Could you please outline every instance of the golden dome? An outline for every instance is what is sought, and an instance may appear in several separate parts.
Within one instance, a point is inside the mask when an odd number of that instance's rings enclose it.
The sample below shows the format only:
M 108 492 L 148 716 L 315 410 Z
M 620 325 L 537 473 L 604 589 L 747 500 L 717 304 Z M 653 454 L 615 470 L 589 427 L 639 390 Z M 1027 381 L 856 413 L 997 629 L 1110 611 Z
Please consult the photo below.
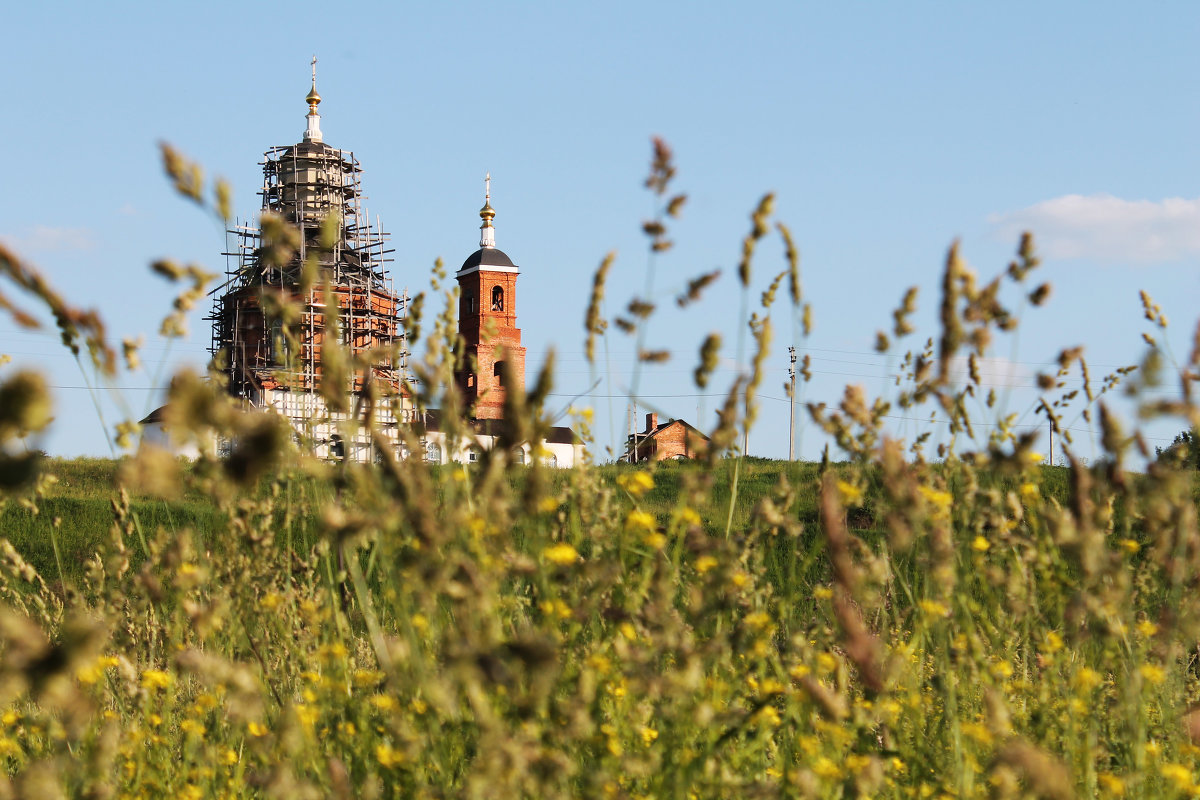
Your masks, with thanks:
M 485 201 L 485 205 L 480 209 L 479 216 L 487 222 L 495 218 L 495 211 L 490 205 L 490 201 Z
M 306 97 L 306 101 L 315 113 L 317 105 L 321 102 L 321 98 L 317 91 L 314 83 L 313 87 Z

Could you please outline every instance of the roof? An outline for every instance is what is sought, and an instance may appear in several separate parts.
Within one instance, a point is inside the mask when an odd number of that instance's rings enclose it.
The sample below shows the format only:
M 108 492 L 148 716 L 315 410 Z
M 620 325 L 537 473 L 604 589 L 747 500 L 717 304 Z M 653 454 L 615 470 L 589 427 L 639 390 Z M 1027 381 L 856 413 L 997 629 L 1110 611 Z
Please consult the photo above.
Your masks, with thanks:
M 709 437 L 682 419 L 672 419 L 659 424 L 654 430 L 646 433 L 640 433 L 636 435 L 640 442 L 653 437 L 676 424 L 680 424 L 704 440 L 709 442 Z
M 162 422 L 165 418 L 165 414 L 166 406 L 164 405 L 154 410 L 139 422 L 139 424 L 144 425 L 154 424 Z
M 468 257 L 464 262 L 460 270 L 466 270 L 475 267 L 483 267 L 492 266 L 514 268 L 516 266 L 504 252 L 495 248 L 480 248 Z

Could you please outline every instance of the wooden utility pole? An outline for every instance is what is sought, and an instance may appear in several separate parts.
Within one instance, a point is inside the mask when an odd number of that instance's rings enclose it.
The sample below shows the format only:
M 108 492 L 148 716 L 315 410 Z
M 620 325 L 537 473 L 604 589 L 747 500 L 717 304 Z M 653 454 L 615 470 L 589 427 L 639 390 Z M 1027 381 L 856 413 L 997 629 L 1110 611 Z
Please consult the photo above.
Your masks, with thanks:
M 789 396 L 789 461 L 795 461 L 794 447 L 795 443 L 795 429 L 794 431 L 795 417 L 794 413 L 795 409 L 796 375 L 795 366 L 797 359 L 794 345 L 789 347 L 790 364 L 788 372 L 790 385 Z

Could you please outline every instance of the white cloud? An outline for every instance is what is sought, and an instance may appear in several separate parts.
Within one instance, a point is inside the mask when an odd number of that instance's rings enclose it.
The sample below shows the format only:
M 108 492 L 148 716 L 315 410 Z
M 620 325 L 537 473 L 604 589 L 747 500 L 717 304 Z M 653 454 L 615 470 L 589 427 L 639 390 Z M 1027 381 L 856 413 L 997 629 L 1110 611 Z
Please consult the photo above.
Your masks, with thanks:
M 1200 257 L 1200 199 L 1169 198 L 1158 201 L 1122 199 L 1108 194 L 1083 195 L 1073 194 L 1046 200 L 1022 209 L 991 215 L 988 219 L 998 235 L 1010 240 L 1026 229 L 1033 232 L 1038 251 L 1047 257 L 1058 259 L 1086 259 L 1110 262 L 1147 264 L 1183 261 Z
M 18 254 L 28 254 L 38 252 L 84 251 L 95 249 L 96 245 L 93 232 L 85 228 L 60 228 L 42 225 L 38 225 L 23 236 L 0 235 L 0 239 L 11 249 Z

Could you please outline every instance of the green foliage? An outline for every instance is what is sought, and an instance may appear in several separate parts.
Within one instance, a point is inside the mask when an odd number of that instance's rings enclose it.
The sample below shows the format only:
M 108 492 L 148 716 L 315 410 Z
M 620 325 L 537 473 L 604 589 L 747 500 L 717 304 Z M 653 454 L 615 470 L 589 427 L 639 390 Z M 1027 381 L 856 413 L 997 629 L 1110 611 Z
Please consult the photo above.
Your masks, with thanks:
M 1183 431 L 1176 435 L 1171 445 L 1166 449 L 1159 447 L 1155 448 L 1156 458 L 1164 464 L 1191 469 L 1200 469 L 1200 440 L 1196 431 L 1192 429 Z

